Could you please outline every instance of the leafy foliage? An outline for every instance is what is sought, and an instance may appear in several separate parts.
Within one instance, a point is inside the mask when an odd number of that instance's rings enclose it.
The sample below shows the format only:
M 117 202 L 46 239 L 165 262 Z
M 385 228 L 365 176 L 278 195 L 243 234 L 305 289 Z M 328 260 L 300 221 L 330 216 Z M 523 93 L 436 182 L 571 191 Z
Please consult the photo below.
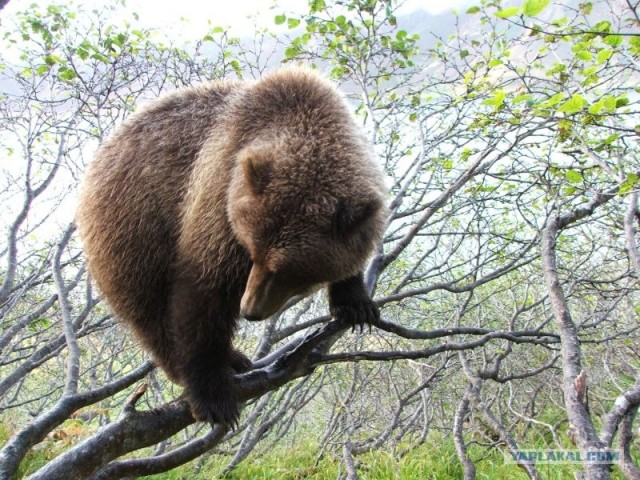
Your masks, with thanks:
M 95 468 L 123 468 L 122 456 L 136 456 L 148 475 L 199 458 L 168 478 L 220 471 L 231 478 L 288 474 L 293 478 L 334 478 L 352 468 L 374 478 L 471 475 L 472 469 L 491 478 L 514 478 L 516 467 L 521 475 L 565 478 L 576 472 L 576 466 L 506 467 L 500 459 L 515 447 L 575 448 L 572 425 L 581 420 L 605 444 L 635 452 L 631 432 L 637 403 L 620 414 L 614 399 L 637 392 L 639 259 L 637 251 L 640 112 L 638 90 L 640 47 L 637 7 L 602 0 L 569 5 L 543 0 L 525 0 L 521 5 L 483 0 L 458 17 L 447 34 L 439 36 L 401 13 L 396 2 L 372 0 L 308 0 L 306 13 L 275 10 L 271 18 L 284 34 L 257 31 L 254 38 L 241 38 L 214 24 L 196 40 L 176 39 L 142 26 L 122 2 L 95 9 L 65 4 L 30 5 L 3 24 L 0 69 L 0 146 L 4 241 L 0 246 L 0 412 L 2 416 L 0 472 L 48 475 L 51 468 L 70 478 L 77 464 L 96 462 L 75 448 L 81 438 L 98 439 L 99 427 L 127 426 L 145 420 L 148 408 L 160 419 L 172 408 L 180 413 L 179 389 L 144 364 L 142 352 L 119 327 L 87 279 L 81 251 L 73 235 L 71 204 L 84 167 L 98 143 L 141 103 L 172 89 L 218 79 L 253 78 L 278 65 L 301 63 L 327 72 L 345 91 L 388 177 L 390 218 L 387 233 L 367 273 L 385 320 L 369 334 L 331 333 L 331 324 L 322 331 L 327 305 L 320 294 L 261 324 L 244 324 L 236 337 L 238 346 L 275 371 L 291 357 L 275 353 L 326 333 L 322 347 L 301 358 L 312 374 L 293 375 L 247 403 L 240 428 L 221 439 L 202 425 L 187 423 L 152 446 L 132 435 L 121 450 L 104 440 L 101 450 L 115 454 L 109 465 L 95 464 Z M 589 391 L 587 412 L 580 417 L 569 403 L 577 375 L 584 370 Z M 613 475 L 633 477 L 633 456 L 616 465 Z M 183 452 L 192 455 L 168 466 L 153 463 Z M 149 388 L 140 398 L 130 392 L 142 377 Z M 606 436 L 612 425 L 619 429 L 616 438 Z M 122 476 L 142 475 L 138 470 L 125 470 Z

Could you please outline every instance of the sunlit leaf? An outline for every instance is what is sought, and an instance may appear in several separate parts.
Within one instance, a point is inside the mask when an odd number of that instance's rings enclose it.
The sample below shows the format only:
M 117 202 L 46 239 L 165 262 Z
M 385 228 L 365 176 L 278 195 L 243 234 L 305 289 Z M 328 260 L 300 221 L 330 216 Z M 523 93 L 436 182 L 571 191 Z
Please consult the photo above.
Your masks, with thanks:
M 622 44 L 623 41 L 623 37 L 619 35 L 608 35 L 603 39 L 604 43 L 605 43 L 611 46 L 616 47 Z
M 287 21 L 287 25 L 289 29 L 294 29 L 299 26 L 300 22 L 301 23 L 299 19 L 292 18 L 288 18 Z
M 529 16 L 535 16 L 542 12 L 547 5 L 549 4 L 549 0 L 525 0 L 522 9 L 524 15 Z
M 496 90 L 494 96 L 482 102 L 484 104 L 493 107 L 496 111 L 503 105 L 506 98 L 506 93 L 502 90 Z
M 597 61 L 598 63 L 602 63 L 606 61 L 611 57 L 613 53 L 612 51 L 607 49 L 605 50 L 603 49 L 598 52 L 597 57 Z
M 521 103 L 531 99 L 533 98 L 533 95 L 529 94 L 521 94 L 523 95 L 519 95 L 513 98 L 512 102 L 515 104 Z
M 558 112 L 569 114 L 573 114 L 579 112 L 583 110 L 587 104 L 587 102 L 583 96 L 578 94 L 575 94 L 568 100 L 559 107 Z
M 582 60 L 587 61 L 591 60 L 592 58 L 592 54 L 589 52 L 585 50 L 584 50 L 577 52 L 576 56 Z
M 581 173 L 575 170 L 569 169 L 565 174 L 566 179 L 571 182 L 573 183 L 577 183 L 582 182 L 583 178 Z
M 501 18 L 506 18 L 520 14 L 520 8 L 516 7 L 510 7 L 505 9 L 497 11 L 495 14 L 496 17 Z

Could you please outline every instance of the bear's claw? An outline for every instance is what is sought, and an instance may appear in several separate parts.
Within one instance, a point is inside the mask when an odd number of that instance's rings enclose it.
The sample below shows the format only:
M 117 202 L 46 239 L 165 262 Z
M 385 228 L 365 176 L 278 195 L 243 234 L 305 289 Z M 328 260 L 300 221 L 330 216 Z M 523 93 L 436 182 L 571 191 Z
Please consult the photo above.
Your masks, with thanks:
M 365 324 L 369 326 L 369 331 L 371 331 L 371 325 L 377 324 L 380 319 L 380 314 L 377 306 L 370 298 L 356 300 L 347 304 L 333 305 L 330 309 L 330 313 L 334 319 L 345 323 L 351 326 L 353 332 L 358 325 L 360 332 L 363 332 Z
M 200 375 L 192 376 L 186 383 L 186 398 L 191 408 L 192 415 L 196 420 L 209 422 L 212 426 L 218 423 L 229 429 L 237 428 L 240 412 L 239 405 L 234 391 L 231 373 L 231 367 L 222 368 L 210 364 L 208 370 Z
M 211 390 L 208 395 L 195 394 L 192 392 L 187 392 L 187 400 L 191 408 L 192 415 L 196 420 L 208 422 L 212 426 L 215 424 L 221 424 L 224 428 L 232 429 L 238 427 L 239 413 L 238 404 L 234 396 L 228 389 L 216 388 L 213 384 Z

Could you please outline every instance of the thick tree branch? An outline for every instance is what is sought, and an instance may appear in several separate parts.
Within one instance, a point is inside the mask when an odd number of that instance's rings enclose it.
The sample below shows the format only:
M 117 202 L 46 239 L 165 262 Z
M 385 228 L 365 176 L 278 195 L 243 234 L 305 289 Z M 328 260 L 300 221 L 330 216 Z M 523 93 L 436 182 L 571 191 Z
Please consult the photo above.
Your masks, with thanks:
M 457 455 L 462 465 L 464 474 L 464 480 L 475 480 L 476 476 L 476 470 L 475 465 L 468 454 L 467 446 L 464 440 L 464 423 L 469 413 L 470 402 L 468 397 L 469 389 L 473 388 L 472 384 L 468 384 L 465 393 L 459 403 L 454 415 L 453 430 L 453 439 Z
M 636 277 L 640 280 L 640 257 L 636 243 L 635 218 L 638 211 L 638 192 L 634 189 L 629 196 L 629 204 L 626 212 L 624 221 L 625 241 L 629 258 L 629 261 L 635 273 Z
M 69 291 L 65 284 L 62 274 L 61 267 L 61 258 L 65 248 L 68 244 L 75 229 L 74 225 L 70 224 L 67 228 L 62 238 L 56 248 L 53 264 L 53 275 L 58 294 L 58 301 L 61 313 L 63 330 L 68 353 L 66 364 L 65 396 L 76 395 L 78 388 L 78 384 L 80 369 L 80 351 L 71 315 L 71 306 L 67 296 Z
M 176 467 L 194 459 L 210 450 L 221 441 L 224 437 L 226 430 L 217 425 L 201 437 L 191 441 L 181 447 L 164 454 L 148 458 L 120 460 L 109 464 L 94 475 L 90 476 L 90 480 L 115 480 L 123 478 L 132 477 L 145 476 L 166 471 Z
M 607 414 L 603 420 L 603 424 L 600 436 L 600 438 L 606 445 L 610 446 L 620 423 L 628 414 L 640 405 L 640 383 L 637 383 L 633 388 L 623 393 L 617 397 L 612 408 Z
M 146 467 L 144 462 L 109 467 L 110 462 L 127 453 L 159 442 L 173 435 L 195 421 L 185 400 L 176 400 L 158 408 L 148 411 L 140 412 L 131 407 L 127 408 L 118 420 L 107 426 L 83 442 L 67 451 L 31 476 L 29 480 L 79 480 L 89 478 L 105 468 L 105 475 L 110 475 L 110 468 L 115 470 L 129 468 L 153 469 L 153 466 Z M 333 321 L 297 340 L 264 358 L 249 372 L 236 376 L 238 400 L 244 401 L 258 397 L 285 384 L 293 379 L 310 374 L 318 363 L 312 360 L 328 349 L 341 333 L 350 327 L 339 322 Z M 196 450 L 186 449 L 173 456 L 166 457 L 154 465 L 161 465 L 162 461 L 175 462 L 179 458 L 186 458 Z M 216 444 L 210 437 L 193 448 L 210 448 Z
M 618 466 L 627 479 L 634 480 L 640 478 L 640 469 L 634 461 L 633 457 L 631 454 L 631 447 L 634 437 L 633 430 L 633 426 L 638 410 L 638 404 L 627 412 L 620 423 L 618 433 L 618 446 L 621 456 Z
M 462 350 L 459 354 L 464 373 L 467 377 L 469 384 L 465 392 L 465 398 L 469 401 L 476 411 L 480 413 L 486 422 L 493 431 L 506 445 L 510 453 L 515 456 L 519 450 L 518 446 L 510 433 L 505 428 L 489 407 L 483 402 L 480 394 L 483 382 L 472 370 L 469 362 Z M 518 466 L 524 470 L 530 479 L 535 480 L 539 477 L 534 465 L 517 461 Z
M 542 235 L 542 259 L 545 282 L 554 315 L 561 336 L 561 350 L 563 362 L 563 388 L 567 413 L 572 426 L 575 430 L 578 445 L 581 450 L 596 449 L 601 449 L 607 446 L 597 435 L 585 401 L 576 385 L 578 377 L 583 378 L 584 374 L 581 359 L 581 348 L 577 329 L 572 317 L 560 280 L 557 269 L 556 256 L 556 238 L 560 231 L 575 222 L 592 214 L 597 208 L 613 198 L 617 188 L 605 194 L 596 194 L 592 201 L 562 215 L 550 217 Z M 608 467 L 597 464 L 587 464 L 586 469 L 588 478 L 592 479 L 609 478 Z
M 31 447 L 42 441 L 49 432 L 69 418 L 72 413 L 82 408 L 105 399 L 124 389 L 145 376 L 154 368 L 152 362 L 148 361 L 130 373 L 119 379 L 95 390 L 61 398 L 52 408 L 36 418 L 7 442 L 0 451 L 0 478 L 11 478 L 17 470 L 20 463 Z

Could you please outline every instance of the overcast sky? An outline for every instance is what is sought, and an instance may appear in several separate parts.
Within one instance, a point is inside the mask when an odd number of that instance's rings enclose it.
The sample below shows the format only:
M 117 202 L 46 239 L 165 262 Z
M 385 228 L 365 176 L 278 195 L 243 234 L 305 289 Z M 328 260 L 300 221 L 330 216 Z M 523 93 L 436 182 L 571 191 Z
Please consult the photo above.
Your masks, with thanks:
M 251 35 L 256 25 L 278 31 L 278 27 L 274 25 L 274 15 L 289 12 L 301 14 L 307 10 L 307 0 L 126 0 L 128 9 L 139 14 L 141 23 L 144 27 L 177 30 L 182 37 L 199 38 L 211 25 L 229 27 L 235 36 Z M 450 12 L 457 8 L 461 9 L 478 2 L 473 0 L 401 0 L 402 5 L 397 15 L 406 15 L 418 10 L 424 10 L 433 15 Z M 9 0 L 8 4 L 2 11 L 0 17 L 7 17 L 33 3 L 46 4 L 64 2 L 69 0 Z M 84 5 L 104 4 L 104 0 L 70 0 Z
M 141 20 L 145 26 L 154 27 L 166 27 L 179 23 L 180 17 L 185 18 L 195 31 L 193 33 L 197 35 L 205 28 L 209 19 L 213 25 L 226 26 L 231 26 L 234 34 L 238 35 L 251 33 L 254 28 L 254 21 L 247 17 L 254 16 L 259 26 L 275 28 L 273 19 L 276 14 L 291 11 L 301 13 L 307 10 L 307 0 L 146 0 L 127 0 L 127 5 L 139 14 Z M 403 15 L 421 9 L 435 15 L 441 14 L 473 3 L 473 0 L 405 0 L 398 14 Z M 26 0 L 11 0 L 10 5 L 24 2 Z

